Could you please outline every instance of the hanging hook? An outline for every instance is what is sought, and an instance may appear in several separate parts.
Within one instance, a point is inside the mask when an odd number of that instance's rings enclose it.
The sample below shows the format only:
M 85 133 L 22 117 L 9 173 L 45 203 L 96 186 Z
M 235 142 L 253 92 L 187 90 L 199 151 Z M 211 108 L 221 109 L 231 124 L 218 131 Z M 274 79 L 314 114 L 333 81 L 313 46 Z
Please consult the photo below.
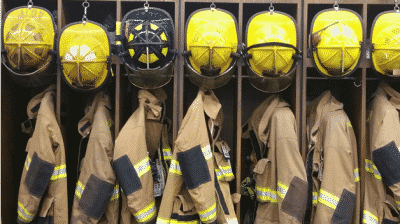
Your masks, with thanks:
M 272 15 L 274 10 L 274 6 L 272 4 L 272 0 L 270 0 L 270 4 L 269 9 L 271 15 Z
M 145 12 L 148 12 L 149 6 L 148 0 L 146 0 L 145 5 L 144 3 Z
M 335 1 L 334 5 L 333 6 L 336 12 L 337 11 L 339 10 L 339 6 L 338 1 Z
M 358 88 L 361 87 L 362 83 L 361 85 L 361 81 L 360 84 L 356 84 L 354 80 L 353 82 L 354 86 Z
M 33 5 L 33 1 L 31 0 L 29 0 L 28 4 L 26 5 L 28 5 L 28 9 L 31 9 Z
M 82 3 L 82 5 L 84 8 L 84 14 L 82 19 L 83 25 L 85 25 L 88 19 L 87 18 L 87 8 L 91 7 L 90 6 L 90 3 L 86 0 L 84 0 L 86 1 Z
M 210 7 L 211 10 L 213 13 L 216 7 L 216 4 L 215 6 L 214 1 L 212 1 L 212 5 L 211 3 Z
M 398 0 L 395 0 L 395 4 L 394 11 L 395 9 L 396 13 L 399 13 L 400 12 L 400 8 L 398 4 Z

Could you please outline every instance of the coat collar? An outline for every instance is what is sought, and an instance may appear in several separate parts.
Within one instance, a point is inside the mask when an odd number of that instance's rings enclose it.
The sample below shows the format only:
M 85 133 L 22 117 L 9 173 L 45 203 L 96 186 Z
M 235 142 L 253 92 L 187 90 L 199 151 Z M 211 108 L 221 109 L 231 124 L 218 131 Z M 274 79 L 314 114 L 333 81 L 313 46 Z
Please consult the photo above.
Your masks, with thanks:
M 334 96 L 333 97 L 331 93 L 328 89 L 328 91 L 326 91 L 322 94 L 318 98 L 311 102 L 307 106 L 307 118 L 308 122 L 307 123 L 307 127 L 309 131 L 307 131 L 307 134 L 309 138 L 312 142 L 316 142 L 316 134 L 319 129 L 319 128 L 321 121 L 326 115 L 329 112 L 343 109 L 343 103 L 340 102 L 336 100 Z
M 219 101 L 215 95 L 213 91 L 209 90 L 199 90 L 199 92 L 197 98 L 201 101 L 203 105 L 204 111 L 211 119 L 216 120 L 217 123 L 222 124 L 221 119 L 222 116 L 219 116 L 219 114 L 221 110 L 221 105 Z
M 28 104 L 27 109 L 27 114 L 30 120 L 31 119 L 36 119 L 39 112 L 40 105 L 42 100 L 46 94 L 46 93 L 51 92 L 52 95 L 54 96 L 56 88 L 56 86 L 55 84 L 51 84 L 46 90 L 32 98 Z
M 139 102 L 140 104 L 144 106 L 147 112 L 146 118 L 149 119 L 155 120 L 159 120 L 162 116 L 162 114 L 163 106 L 167 97 L 167 96 L 163 89 L 159 88 L 160 89 L 150 90 L 139 90 L 138 94 Z
M 377 90 L 373 95 L 373 97 L 374 97 L 378 95 L 384 95 L 384 97 L 388 99 L 388 100 L 392 105 L 394 107 L 398 110 L 400 110 L 400 93 L 395 90 L 385 82 L 380 82 L 379 86 Z
M 78 126 L 78 132 L 84 137 L 88 136 L 88 135 L 91 131 L 95 114 L 99 106 L 104 106 L 110 109 L 112 108 L 109 96 L 108 96 L 101 91 L 102 92 L 97 93 L 92 101 L 88 103 L 85 109 L 85 116 L 79 121 Z

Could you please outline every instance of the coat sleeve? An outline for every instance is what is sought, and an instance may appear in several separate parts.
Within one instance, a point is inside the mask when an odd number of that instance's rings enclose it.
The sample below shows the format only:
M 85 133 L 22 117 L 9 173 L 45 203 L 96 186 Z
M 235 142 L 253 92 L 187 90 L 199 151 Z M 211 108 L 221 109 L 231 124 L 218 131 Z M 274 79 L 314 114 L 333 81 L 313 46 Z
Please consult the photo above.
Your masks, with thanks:
M 117 212 L 119 204 L 118 200 L 119 196 L 119 188 L 116 184 L 116 178 L 111 163 L 110 158 L 106 151 L 112 152 L 114 146 L 109 135 L 100 133 L 96 133 L 96 136 L 90 136 L 86 151 L 78 181 L 76 186 L 71 218 L 71 223 L 97 223 L 102 218 L 104 213 L 108 214 L 108 223 L 117 223 L 118 216 L 112 217 L 113 212 L 109 213 L 112 211 Z
M 29 140 L 26 149 L 27 153 L 28 152 L 24 166 L 19 190 L 18 201 L 18 214 L 17 223 L 29 223 L 34 219 L 37 214 L 40 202 L 47 188 L 53 174 L 55 167 L 55 157 L 52 150 L 52 146 L 49 133 L 46 129 L 46 126 L 50 124 L 42 118 L 37 120 L 35 131 Z
M 387 109 L 386 113 L 380 126 L 376 137 L 373 145 L 372 146 L 372 162 L 379 172 L 378 171 L 378 175 L 381 176 L 383 183 L 389 187 L 393 193 L 396 202 L 397 208 L 400 212 L 400 153 L 399 149 L 400 143 L 400 126 L 399 115 L 396 109 L 392 109 Z
M 357 178 L 354 174 L 359 171 L 354 164 L 353 157 L 356 156 L 357 150 L 352 144 L 348 132 L 348 127 L 352 125 L 342 110 L 330 112 L 324 120 L 321 126 L 326 128 L 322 130 L 322 135 L 321 139 L 323 144 L 323 158 L 321 163 L 322 173 L 321 186 L 318 193 L 318 202 L 314 219 L 316 223 L 352 223 L 352 218 L 355 210 L 357 189 L 356 182 Z
M 295 120 L 293 113 L 289 108 L 285 107 L 285 108 L 278 109 L 273 118 L 272 125 L 276 131 L 276 147 L 277 181 L 277 193 L 281 200 L 278 200 L 279 212 L 279 223 L 302 223 L 305 214 L 305 210 L 307 202 L 307 181 L 305 167 L 300 153 Z
M 153 178 L 151 170 L 150 161 L 146 145 L 145 126 L 138 126 L 138 127 L 121 131 L 116 141 L 114 156 L 114 168 L 123 192 L 127 199 L 127 205 L 138 223 L 148 223 L 154 220 L 156 217 L 157 212 L 155 203 L 153 182 Z

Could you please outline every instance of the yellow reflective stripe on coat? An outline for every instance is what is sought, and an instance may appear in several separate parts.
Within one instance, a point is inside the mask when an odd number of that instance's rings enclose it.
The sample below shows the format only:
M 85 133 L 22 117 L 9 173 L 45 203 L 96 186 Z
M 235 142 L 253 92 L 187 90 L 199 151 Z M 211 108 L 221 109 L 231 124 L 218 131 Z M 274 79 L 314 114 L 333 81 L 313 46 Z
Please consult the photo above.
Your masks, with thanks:
M 312 192 L 313 196 L 312 201 L 313 199 L 312 203 L 315 207 L 318 203 L 318 192 L 314 191 Z
M 35 215 L 31 213 L 25 208 L 21 202 L 18 202 L 18 217 L 21 221 L 26 222 L 30 222 L 34 219 Z
M 175 219 L 171 219 L 169 223 L 172 224 L 198 224 L 201 223 L 197 220 L 189 221 L 179 221 Z
M 156 223 L 157 224 L 169 224 L 170 223 L 169 219 L 165 219 L 158 217 Z
M 80 199 L 82 194 L 85 187 L 80 181 L 79 181 L 78 180 L 75 192 L 75 195 Z
M 219 170 L 218 168 L 215 168 L 215 170 L 217 177 L 218 180 L 226 179 L 229 180 L 229 179 L 234 177 L 234 175 L 232 171 L 231 166 L 219 166 Z
M 149 171 L 150 171 L 150 166 L 149 157 L 147 157 L 141 161 L 134 166 L 135 169 L 137 173 L 139 178 Z
M 360 181 L 359 173 L 359 169 L 357 168 L 355 168 L 354 171 L 354 179 L 356 183 Z
M 396 201 L 397 208 L 400 212 L 400 201 Z
M 156 212 L 156 210 L 155 201 L 154 201 L 151 203 L 141 210 L 140 210 L 136 213 L 134 215 L 138 222 L 146 222 L 150 220 L 155 216 Z
M 166 147 L 162 149 L 163 152 L 163 156 L 165 160 L 171 160 L 172 158 L 172 152 L 170 147 Z
M 28 171 L 31 161 L 31 157 L 30 159 L 29 155 L 27 155 L 25 163 L 25 167 L 27 171 Z
M 182 174 L 179 163 L 177 160 L 171 160 L 170 169 L 169 167 L 169 172 L 179 175 L 183 175 Z
M 211 220 L 215 217 L 216 217 L 216 203 L 215 203 L 207 209 L 206 210 L 198 211 L 199 217 L 200 215 L 200 219 L 203 223 L 204 222 Z
M 288 186 L 287 186 L 281 182 L 279 180 L 278 182 L 278 190 L 277 192 L 278 196 L 282 198 L 283 200 L 285 196 L 286 195 L 288 190 Z
M 256 189 L 257 197 L 258 201 L 266 203 L 265 202 L 277 203 L 278 202 L 278 198 L 277 191 L 272 190 L 268 188 L 258 187 L 256 187 Z
M 369 212 L 365 210 L 363 212 L 363 223 L 368 224 L 379 224 L 379 220 L 378 220 L 377 216 L 376 216 Z
M 111 201 L 116 201 L 118 200 L 120 195 L 119 192 L 119 185 L 117 184 L 114 188 L 112 196 L 110 200 Z
M 56 167 L 55 166 L 53 173 L 51 177 L 51 180 L 56 180 L 64 178 L 68 177 L 67 176 L 66 169 L 66 165 L 64 164 Z
M 206 160 L 208 160 L 212 158 L 212 153 L 210 145 L 208 145 L 202 148 L 202 152 Z
M 336 196 L 322 189 L 320 189 L 320 192 L 318 200 L 321 203 L 335 210 L 337 205 L 338 205 L 339 201 L 339 197 Z
M 380 173 L 377 168 L 373 163 L 371 160 L 365 159 L 365 170 L 371 174 L 376 178 L 374 179 L 381 180 L 382 180 L 381 174 Z

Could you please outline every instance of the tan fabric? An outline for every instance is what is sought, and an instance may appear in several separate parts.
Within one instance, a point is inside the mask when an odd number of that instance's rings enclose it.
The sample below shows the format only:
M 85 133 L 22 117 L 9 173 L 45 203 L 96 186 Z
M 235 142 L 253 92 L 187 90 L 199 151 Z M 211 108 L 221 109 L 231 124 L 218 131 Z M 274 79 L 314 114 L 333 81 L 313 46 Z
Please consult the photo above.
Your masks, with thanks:
M 222 206 L 215 187 L 215 173 L 218 168 L 218 164 L 228 165 L 221 162 L 221 154 L 215 156 L 217 152 L 214 152 L 214 143 L 218 137 L 214 139 L 209 139 L 207 124 L 212 132 L 217 125 L 220 130 L 223 121 L 222 114 L 221 105 L 212 91 L 206 91 L 200 90 L 196 98 L 190 106 L 183 120 L 175 143 L 170 167 L 166 186 L 157 220 L 157 224 L 168 223 L 173 223 L 176 214 L 191 214 L 194 210 L 198 215 L 197 220 L 187 223 L 197 223 L 201 220 L 204 223 L 237 223 L 236 217 L 233 208 L 233 201 L 229 189 L 229 184 L 225 181 L 218 181 L 229 215 L 223 212 Z M 186 152 L 200 146 L 204 155 L 197 159 L 206 161 L 211 180 L 204 183 L 192 189 L 187 189 L 183 177 L 179 161 L 178 160 L 178 154 Z M 184 211 L 178 209 L 179 201 L 183 201 L 190 204 L 190 206 L 183 206 Z M 206 115 L 210 118 L 208 124 L 206 121 Z M 220 146 L 225 143 L 215 143 Z M 195 208 L 192 209 L 192 203 Z
M 329 91 L 327 91 L 307 106 L 307 128 L 310 147 L 313 151 L 312 167 L 313 193 L 312 197 L 318 198 L 312 206 L 311 223 L 332 223 L 334 215 L 349 209 L 353 209 L 351 223 L 358 224 L 360 221 L 360 185 L 359 178 L 357 179 L 358 170 L 357 149 L 355 135 L 350 121 L 343 109 L 343 104 L 339 102 L 333 97 Z M 347 207 L 344 209 L 340 209 L 339 205 L 345 190 L 354 195 L 354 207 Z
M 114 161 L 126 156 L 128 157 L 132 166 L 136 166 L 141 162 L 147 160 L 149 165 L 150 160 L 156 161 L 155 155 L 160 145 L 163 126 L 161 123 L 162 117 L 162 112 L 166 96 L 165 92 L 161 89 L 150 91 L 140 89 L 138 94 L 139 102 L 139 107 L 131 116 L 121 130 L 116 140 L 116 144 L 114 154 Z M 155 199 L 154 194 L 152 170 L 149 166 L 140 177 L 141 189 L 137 190 L 123 198 L 122 204 L 121 219 L 121 224 L 142 223 L 148 223 L 154 221 L 157 215 L 157 210 L 155 209 L 159 203 L 160 198 Z M 124 178 L 123 174 L 117 178 Z
M 37 119 L 35 129 L 26 147 L 27 157 L 23 171 L 19 190 L 18 201 L 18 223 L 27 223 L 32 220 L 34 216 L 39 216 L 39 219 L 52 216 L 55 224 L 68 223 L 68 212 L 67 183 L 65 161 L 65 152 L 63 140 L 60 129 L 55 116 L 55 94 L 56 86 L 52 85 L 42 93 L 34 97 L 29 103 L 27 109 L 29 119 Z M 54 165 L 54 170 L 50 180 L 40 180 L 41 184 L 48 186 L 42 197 L 35 196 L 31 194 L 25 182 L 27 175 L 29 169 L 33 169 L 31 165 L 34 152 L 42 160 L 50 164 Z M 40 106 L 39 111 L 31 111 L 39 102 Z
M 72 213 L 71 223 L 118 223 L 119 207 L 119 191 L 112 165 L 112 160 L 114 148 L 113 137 L 113 120 L 110 113 L 111 104 L 109 97 L 102 92 L 98 92 L 91 103 L 88 104 L 85 116 L 78 122 L 78 131 L 83 136 L 90 134 L 85 156 L 81 163 L 79 179 L 75 191 Z M 100 219 L 98 219 L 89 214 L 82 205 L 85 195 L 92 193 L 99 193 L 97 189 L 93 189 L 88 186 L 90 178 L 95 177 L 112 187 L 111 191 L 104 190 L 101 195 L 107 195 L 109 198 L 107 202 L 105 210 Z M 93 199 L 94 206 L 99 206 L 95 200 Z M 82 187 L 84 188 L 82 192 Z
M 400 109 L 400 93 L 397 92 L 384 82 L 382 82 L 374 94 L 367 111 L 367 138 L 366 145 L 366 174 L 364 201 L 363 216 L 363 220 L 366 223 L 382 223 L 383 219 L 387 219 L 392 221 L 399 222 L 398 214 L 400 209 L 400 183 L 388 187 L 383 183 L 381 174 L 373 162 L 372 152 L 386 145 L 390 142 L 395 141 L 396 145 L 400 145 L 400 126 L 398 109 Z M 395 218 L 392 214 L 393 213 L 398 215 Z
M 255 223 L 301 223 L 304 216 L 305 209 L 303 208 L 307 199 L 305 188 L 307 184 L 306 174 L 303 161 L 300 154 L 295 119 L 292 111 L 289 109 L 288 104 L 277 95 L 272 95 L 263 102 L 260 106 L 256 108 L 248 122 L 248 129 L 243 134 L 243 138 L 250 138 L 249 131 L 254 129 L 263 155 L 268 147 L 268 156 L 259 160 L 253 170 L 255 174 L 258 206 Z M 295 184 L 297 180 L 301 182 L 303 187 L 303 192 L 297 191 L 290 186 L 293 180 Z M 285 196 L 290 192 L 295 192 L 298 198 L 289 198 Z M 287 203 L 292 203 L 292 206 L 287 206 Z M 255 158 L 253 150 L 253 161 Z

